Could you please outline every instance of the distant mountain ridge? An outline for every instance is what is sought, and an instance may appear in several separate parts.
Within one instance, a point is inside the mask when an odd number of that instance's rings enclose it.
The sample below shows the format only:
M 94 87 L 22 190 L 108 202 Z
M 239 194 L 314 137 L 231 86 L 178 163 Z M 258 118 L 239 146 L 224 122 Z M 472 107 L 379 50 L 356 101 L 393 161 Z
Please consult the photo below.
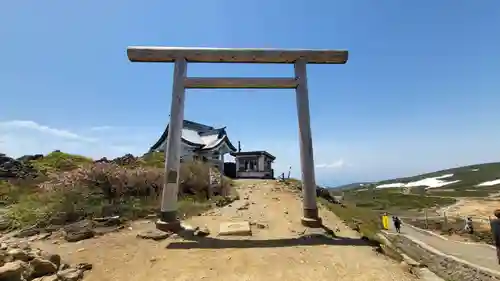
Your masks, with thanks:
M 448 190 L 466 190 L 481 189 L 496 190 L 500 191 L 500 162 L 487 163 L 470 165 L 441 170 L 412 176 L 391 179 L 374 182 L 367 182 L 353 183 L 334 187 L 335 190 L 350 190 L 372 188 L 394 188 L 417 187 L 439 191 Z
M 362 188 L 363 186 L 373 184 L 370 182 L 357 182 L 355 183 L 346 184 L 342 185 L 333 187 L 328 187 L 329 189 L 342 190 L 348 190 L 358 188 Z

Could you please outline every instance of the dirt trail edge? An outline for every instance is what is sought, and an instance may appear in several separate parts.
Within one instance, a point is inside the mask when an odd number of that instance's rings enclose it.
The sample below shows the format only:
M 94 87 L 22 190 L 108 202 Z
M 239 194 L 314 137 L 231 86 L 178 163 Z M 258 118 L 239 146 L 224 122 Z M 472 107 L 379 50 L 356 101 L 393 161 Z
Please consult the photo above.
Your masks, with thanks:
M 180 281 L 191 280 L 224 281 L 267 280 L 306 281 L 337 280 L 404 281 L 418 279 L 407 272 L 397 263 L 375 252 L 360 239 L 358 234 L 344 226 L 334 214 L 323 209 L 320 212 L 326 226 L 332 229 L 339 227 L 338 238 L 321 238 L 311 234 L 300 224 L 301 202 L 297 195 L 278 186 L 275 181 L 255 180 L 237 180 L 237 186 L 241 199 L 223 208 L 210 211 L 200 216 L 193 217 L 185 222 L 193 226 L 207 227 L 211 232 L 210 236 L 194 241 L 185 240 L 175 235 L 162 241 L 155 241 L 139 239 L 135 236 L 145 230 L 154 229 L 154 224 L 147 221 L 134 222 L 130 228 L 121 232 L 108 234 L 98 238 L 71 243 L 48 241 L 35 242 L 36 246 L 59 254 L 70 262 L 88 262 L 94 265 L 94 269 L 86 274 L 84 281 L 139 280 L 176 280 Z M 221 222 L 252 221 L 252 236 L 217 236 Z

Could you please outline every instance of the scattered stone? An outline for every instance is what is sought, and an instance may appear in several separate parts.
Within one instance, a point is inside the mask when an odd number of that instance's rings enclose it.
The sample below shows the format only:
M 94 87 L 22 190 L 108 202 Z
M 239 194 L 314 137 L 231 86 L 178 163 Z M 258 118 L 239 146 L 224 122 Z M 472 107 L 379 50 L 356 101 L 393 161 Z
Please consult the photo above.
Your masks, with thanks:
M 172 234 L 158 230 L 150 230 L 148 231 L 147 231 L 137 234 L 137 237 L 143 239 L 149 239 L 157 241 L 166 239 L 167 238 Z
M 197 229 L 198 230 L 194 231 L 194 235 L 197 236 L 201 237 L 205 237 L 211 234 L 210 233 L 210 232 L 208 228 L 207 227 L 203 227 L 205 228 Z
M 76 281 L 81 279 L 82 277 L 83 279 L 83 270 L 82 270 L 75 268 L 68 268 L 57 273 L 57 277 L 63 281 Z
M 69 269 L 70 267 L 70 265 L 65 263 L 62 263 L 59 268 L 59 271 L 66 270 L 64 269 Z
M 92 264 L 86 263 L 78 263 L 76 267 L 77 269 L 85 271 L 92 270 L 93 267 Z
M 49 261 L 56 265 L 56 266 L 58 269 L 61 265 L 61 259 L 60 255 L 56 254 L 50 254 L 42 251 L 41 256 L 45 258 Z
M 251 236 L 252 234 L 249 221 L 244 221 L 246 222 L 230 222 L 222 223 L 220 224 L 219 235 L 224 236 L 236 235 L 241 236 Z
M 120 217 L 118 216 L 112 216 L 110 217 L 105 217 L 93 218 L 94 221 L 99 222 L 108 222 L 112 221 L 114 222 L 118 221 L 118 222 L 120 221 Z
M 190 225 L 183 223 L 182 224 L 182 229 L 184 230 L 191 231 L 195 232 L 194 231 L 198 230 L 198 227 L 194 227 Z
M 10 227 L 11 223 L 9 219 L 1 217 L 0 218 L 0 231 L 2 231 L 6 230 Z
M 250 204 L 249 202 L 245 202 L 243 205 L 238 207 L 237 210 L 246 210 L 248 209 Z
M 121 225 L 119 226 L 112 226 L 98 227 L 94 229 L 93 230 L 95 236 L 99 236 L 114 232 L 117 232 L 125 228 L 125 226 Z
M 10 256 L 13 261 L 18 260 L 25 262 L 29 261 L 30 257 L 29 257 L 28 253 L 27 253 L 21 249 L 17 248 L 14 248 L 7 251 L 7 255 Z
M 16 234 L 15 232 L 14 237 L 19 238 L 23 238 L 33 236 L 39 234 L 40 234 L 41 230 L 37 227 L 36 226 L 33 226 L 19 230 Z
M 27 268 L 27 264 L 25 262 L 21 261 L 13 261 L 15 262 L 10 262 L 6 263 L 1 267 L 0 268 L 0 280 L 11 281 L 20 281 L 24 280 L 25 274 L 24 274 Z
M 23 241 L 17 244 L 14 244 L 13 247 L 15 247 L 25 250 L 30 250 L 31 248 L 29 243 L 25 241 Z
M 87 239 L 93 238 L 95 235 L 95 233 L 93 229 L 95 225 L 96 224 L 92 221 L 88 220 L 84 220 L 68 225 L 63 228 L 63 231 L 64 239 L 69 242 L 75 242 Z
M 268 225 L 261 223 L 256 223 L 256 227 L 259 229 L 263 229 L 268 228 Z
M 49 238 L 52 234 L 51 232 L 46 232 L 48 233 L 43 233 L 38 235 L 37 239 L 40 240 L 44 240 Z
M 59 281 L 59 279 L 57 275 L 51 275 L 49 276 L 45 276 L 33 279 L 32 281 Z
M 69 242 L 77 242 L 83 240 L 92 238 L 95 236 L 95 232 L 91 229 L 84 229 L 74 232 L 64 232 L 64 239 Z
M 31 275 L 32 278 L 43 277 L 41 276 L 51 275 L 57 272 L 58 267 L 53 263 L 51 261 L 47 260 L 38 257 L 31 260 L 29 264 L 32 270 Z

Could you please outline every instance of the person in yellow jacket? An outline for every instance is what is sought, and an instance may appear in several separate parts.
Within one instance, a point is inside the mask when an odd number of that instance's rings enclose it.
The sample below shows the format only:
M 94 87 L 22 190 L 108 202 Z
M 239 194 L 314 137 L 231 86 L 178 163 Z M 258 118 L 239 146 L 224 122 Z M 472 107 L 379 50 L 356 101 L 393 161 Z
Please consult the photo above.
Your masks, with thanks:
M 389 218 L 387 213 L 384 213 L 382 217 L 382 223 L 383 227 L 385 230 L 389 230 Z

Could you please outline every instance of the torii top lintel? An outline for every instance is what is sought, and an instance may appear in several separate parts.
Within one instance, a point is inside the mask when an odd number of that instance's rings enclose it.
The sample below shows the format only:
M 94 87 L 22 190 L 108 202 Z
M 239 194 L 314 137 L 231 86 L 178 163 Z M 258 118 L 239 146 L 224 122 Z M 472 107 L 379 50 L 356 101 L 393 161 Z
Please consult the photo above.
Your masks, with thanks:
M 306 63 L 313 64 L 345 64 L 348 59 L 348 50 L 342 50 L 306 49 L 267 49 L 263 48 L 259 49 L 235 48 L 200 48 L 178 47 L 160 47 L 132 46 L 127 48 L 127 53 L 128 57 L 131 62 L 165 62 L 169 63 L 174 62 L 176 58 L 185 58 L 187 62 L 202 63 L 293 63 L 300 59 L 304 59 Z

